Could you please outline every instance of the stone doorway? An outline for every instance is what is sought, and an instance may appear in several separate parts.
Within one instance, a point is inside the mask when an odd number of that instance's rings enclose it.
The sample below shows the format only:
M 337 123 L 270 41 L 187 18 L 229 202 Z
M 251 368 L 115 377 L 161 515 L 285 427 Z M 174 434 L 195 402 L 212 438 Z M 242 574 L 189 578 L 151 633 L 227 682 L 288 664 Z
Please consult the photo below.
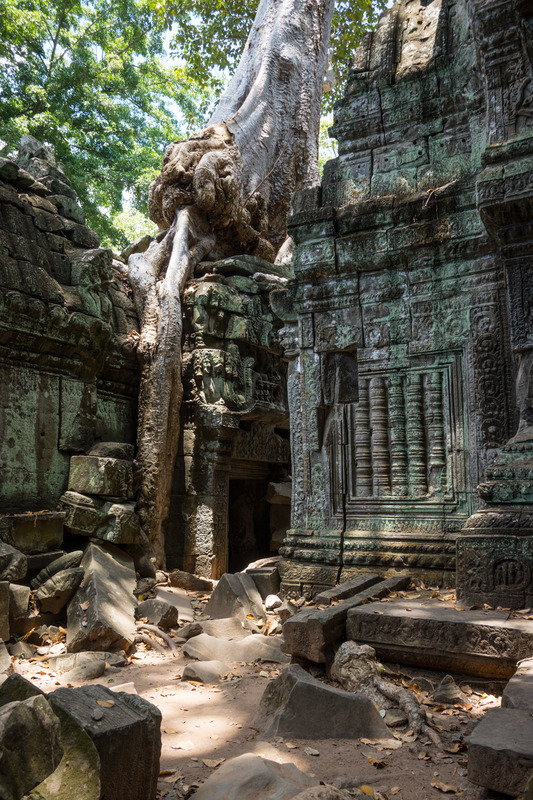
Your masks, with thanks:
M 228 571 L 233 573 L 243 570 L 248 564 L 261 558 L 267 557 L 270 553 L 270 509 L 267 501 L 268 479 L 245 479 L 239 478 L 229 480 L 228 517 Z

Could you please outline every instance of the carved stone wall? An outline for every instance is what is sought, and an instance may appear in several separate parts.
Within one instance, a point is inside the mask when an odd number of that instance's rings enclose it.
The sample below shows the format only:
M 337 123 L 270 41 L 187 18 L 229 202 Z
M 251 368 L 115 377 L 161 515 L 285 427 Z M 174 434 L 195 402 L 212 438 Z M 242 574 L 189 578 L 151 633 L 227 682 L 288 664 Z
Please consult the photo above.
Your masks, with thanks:
M 16 162 L 0 158 L 0 506 L 3 513 L 57 508 L 58 499 L 67 487 L 70 454 L 83 452 L 97 440 L 135 442 L 138 372 L 132 337 L 139 327 L 127 286 L 110 250 L 99 247 L 98 236 L 85 225 L 84 216 L 67 179 L 51 152 L 30 137 L 26 137 Z
M 172 506 L 166 533 L 167 564 L 216 579 L 228 569 L 228 532 L 230 480 L 261 481 L 278 480 L 287 474 L 290 460 L 286 379 L 286 362 L 283 358 L 278 333 L 280 323 L 270 309 L 269 296 L 277 277 L 269 278 L 268 272 L 283 277 L 286 270 L 248 256 L 218 262 L 201 264 L 194 279 L 185 289 L 184 304 L 182 442 L 175 469 Z
M 531 172 L 517 165 L 519 158 L 531 165 L 529 138 L 531 84 L 530 23 L 519 3 L 498 3 L 493 0 L 403 0 L 384 13 L 375 32 L 367 34 L 355 55 L 345 95 L 336 108 L 333 132 L 339 143 L 339 157 L 325 165 L 322 187 L 296 194 L 289 229 L 295 243 L 295 278 L 286 292 L 276 293 L 274 307 L 287 324 L 283 333 L 289 359 L 289 393 L 294 487 L 292 528 L 285 541 L 283 571 L 285 589 L 304 583 L 330 585 L 356 571 L 406 569 L 432 580 L 454 580 L 456 540 L 467 520 L 486 503 L 476 489 L 498 452 L 518 428 L 515 354 L 531 348 L 531 210 L 525 199 L 531 191 Z M 523 405 L 531 409 L 529 371 L 522 368 Z

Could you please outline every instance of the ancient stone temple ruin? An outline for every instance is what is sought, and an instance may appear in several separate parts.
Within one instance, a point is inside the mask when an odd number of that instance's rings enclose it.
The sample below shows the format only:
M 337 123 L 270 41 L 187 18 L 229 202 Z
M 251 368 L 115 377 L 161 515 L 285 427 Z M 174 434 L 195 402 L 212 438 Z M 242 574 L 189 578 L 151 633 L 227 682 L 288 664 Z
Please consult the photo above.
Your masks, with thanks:
M 281 551 L 282 592 L 312 594 L 363 572 L 406 573 L 457 587 L 465 602 L 522 607 L 533 602 L 532 429 L 531 177 L 533 168 L 532 10 L 525 3 L 490 0 L 402 0 L 384 13 L 375 32 L 366 34 L 354 58 L 344 96 L 336 108 L 333 130 L 340 156 L 326 165 L 321 186 L 295 194 L 288 229 L 295 245 L 291 267 L 280 267 L 246 255 L 200 264 L 184 293 L 182 432 L 166 529 L 167 564 L 210 577 L 241 569 L 253 559 Z M 23 142 L 17 161 L 1 161 L 1 387 L 1 537 L 30 555 L 63 548 L 63 534 L 95 536 L 126 546 L 144 543 L 135 513 L 136 466 L 123 467 L 129 477 L 117 490 L 92 482 L 86 456 L 132 462 L 139 372 L 135 349 L 138 325 L 124 262 L 114 259 L 87 227 L 66 176 L 48 149 L 30 138 Z M 97 449 L 112 441 L 119 449 Z
M 405 0 L 384 13 L 375 32 L 366 34 L 355 56 L 344 98 L 336 108 L 333 132 L 339 143 L 339 157 L 326 165 L 321 188 L 296 195 L 289 230 L 297 246 L 293 260 L 295 279 L 286 293 L 274 295 L 274 307 L 285 320 L 293 474 L 293 524 L 283 549 L 282 584 L 286 591 L 329 586 L 362 571 L 407 570 L 450 585 L 455 580 L 456 558 L 459 596 L 469 601 L 520 607 L 530 604 L 533 592 L 531 489 L 531 393 L 532 301 L 531 244 L 532 116 L 531 9 L 524 4 L 486 0 L 417 2 Z

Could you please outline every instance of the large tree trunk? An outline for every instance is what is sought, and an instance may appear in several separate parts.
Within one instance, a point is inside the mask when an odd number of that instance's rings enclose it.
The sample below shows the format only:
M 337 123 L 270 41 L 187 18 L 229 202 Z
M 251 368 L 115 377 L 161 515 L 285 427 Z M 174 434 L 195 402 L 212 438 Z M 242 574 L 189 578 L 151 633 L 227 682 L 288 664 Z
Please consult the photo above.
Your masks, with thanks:
M 206 130 L 197 137 L 168 146 L 161 173 L 149 190 L 149 212 L 152 219 L 169 232 L 161 243 L 130 259 L 130 278 L 141 323 L 141 336 L 138 350 L 142 368 L 139 405 L 138 450 L 143 472 L 138 511 L 160 565 L 164 563 L 163 527 L 168 513 L 172 475 L 180 431 L 181 373 L 181 294 L 197 263 L 209 253 L 211 258 L 250 253 L 273 261 L 286 235 L 286 221 L 292 192 L 318 183 L 317 163 L 320 104 L 334 0 L 261 0 L 241 61 Z

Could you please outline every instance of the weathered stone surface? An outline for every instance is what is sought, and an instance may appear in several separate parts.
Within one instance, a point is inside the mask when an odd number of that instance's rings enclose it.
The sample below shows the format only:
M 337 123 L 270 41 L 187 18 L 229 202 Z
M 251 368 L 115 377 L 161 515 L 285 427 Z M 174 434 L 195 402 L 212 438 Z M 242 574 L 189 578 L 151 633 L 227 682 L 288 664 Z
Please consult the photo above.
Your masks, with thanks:
M 168 577 L 170 585 L 174 587 L 190 591 L 207 592 L 212 591 L 213 587 L 212 581 L 205 579 L 184 571 L 177 569 L 171 571 Z
M 10 637 L 11 615 L 12 593 L 10 589 L 10 583 L 7 581 L 0 581 L 0 640 L 8 641 Z
M 37 513 L 12 514 L 2 519 L 0 538 L 27 555 L 44 553 L 51 550 L 56 550 L 62 546 L 63 540 L 63 529 L 64 513 L 57 511 L 42 511 Z
M 126 660 L 122 654 L 103 651 L 88 651 L 86 652 L 63 654 L 49 657 L 48 664 L 51 669 L 61 672 L 67 672 L 74 669 L 79 668 L 89 663 L 93 663 L 97 661 L 102 661 L 112 666 L 118 667 L 126 665 Z
M 61 682 L 65 685 L 86 683 L 85 682 L 99 678 L 104 674 L 106 667 L 106 662 L 103 660 L 97 660 L 85 663 L 80 666 L 66 672 L 64 674 Z
M 76 492 L 99 496 L 116 498 L 120 500 L 132 498 L 134 493 L 132 461 L 99 456 L 72 456 L 70 460 L 70 467 L 68 489 Z
M 533 768 L 533 719 L 529 711 L 513 709 L 501 708 L 488 710 L 482 720 L 477 724 L 468 740 L 468 779 L 472 782 L 498 792 L 515 797 L 522 793 L 530 772 Z
M 11 657 L 4 641 L 0 640 L 0 674 L 6 675 L 7 674 L 11 674 L 13 671 L 13 667 Z
M 289 800 L 299 794 L 303 788 L 316 785 L 316 779 L 302 772 L 292 764 L 281 764 L 250 754 L 244 754 L 225 763 L 214 773 L 207 780 L 193 796 L 194 800 Z
M 84 576 L 84 571 L 83 567 L 72 567 L 55 573 L 38 588 L 35 595 L 39 603 L 42 612 L 57 614 L 72 598 L 76 592 Z
M 357 739 L 362 737 L 375 738 L 390 738 L 391 734 L 371 700 L 363 695 L 337 689 L 322 683 L 313 677 L 298 665 L 293 664 L 282 671 L 281 675 L 268 685 L 262 697 L 258 714 L 254 724 L 260 726 L 265 736 L 289 736 L 306 739 L 339 738 Z
M 63 570 L 78 567 L 83 556 L 83 550 L 78 550 L 60 556 L 44 566 L 31 581 L 31 588 L 36 589 L 57 573 Z
M 251 662 L 256 660 L 271 661 L 278 663 L 287 663 L 290 659 L 281 650 L 278 643 L 274 638 L 251 634 L 240 641 L 228 641 L 211 636 L 205 632 L 188 640 L 182 649 L 185 655 L 203 661 L 220 660 L 228 663 L 243 662 Z
M 163 600 L 154 598 L 143 601 L 139 603 L 136 613 L 137 619 L 145 619 L 150 623 L 155 625 L 165 630 L 170 628 L 177 627 L 179 619 L 179 612 L 176 606 Z
M 135 634 L 135 609 L 137 604 L 133 592 L 136 581 L 132 558 L 119 549 L 109 545 L 102 545 L 91 542 L 84 554 L 81 565 L 85 571 L 83 586 L 79 588 L 69 605 L 67 611 L 67 648 L 71 653 L 85 649 L 92 650 L 106 650 L 110 648 L 127 649 L 133 641 Z
M 32 697 L 40 695 L 44 696 L 44 693 L 31 682 L 17 673 L 13 673 L 0 685 L 0 707 L 12 702 L 26 700 Z
M 380 580 L 380 575 L 370 573 L 358 577 L 353 580 L 340 584 L 328 590 L 321 592 L 314 597 L 315 603 L 320 604 L 330 605 L 333 600 L 345 600 L 372 586 Z
M 0 707 L 0 796 L 5 800 L 19 800 L 51 773 L 55 770 L 63 754 L 60 736 L 60 723 L 43 695 L 36 695 L 25 700 L 11 702 Z
M 113 458 L 132 461 L 134 458 L 135 450 L 134 445 L 126 442 L 98 442 L 91 447 L 88 452 L 88 456 L 93 456 L 105 458 Z
M 124 693 L 113 693 L 101 686 L 93 685 L 72 689 L 61 688 L 49 695 L 49 701 L 54 709 L 59 709 L 72 718 L 92 739 L 100 758 L 101 800 L 156 800 L 161 742 L 160 728 L 161 714 L 157 708 L 147 701 L 135 695 Z M 111 707 L 102 707 L 97 700 L 114 702 Z
M 18 641 L 14 643 L 7 645 L 8 652 L 13 656 L 17 658 L 28 659 L 36 655 L 36 646 L 23 641 Z
M 73 491 L 67 491 L 60 499 L 61 504 L 65 511 L 65 527 L 69 532 L 86 536 L 94 537 L 117 544 L 137 543 L 143 540 L 139 519 L 135 511 L 135 504 L 131 502 L 118 503 L 84 495 Z
M 409 584 L 409 576 L 401 576 L 383 580 L 360 592 L 356 595 L 333 606 L 319 610 L 312 607 L 305 608 L 286 621 L 283 626 L 284 650 L 291 655 L 319 663 L 323 663 L 332 660 L 335 645 L 345 637 L 347 615 L 351 609 L 361 605 L 371 597 L 384 597 L 391 591 L 404 588 Z
M 129 545 L 124 549 L 133 557 L 136 572 L 143 578 L 148 578 L 155 579 L 156 575 L 156 569 L 151 557 L 144 546 L 138 544 L 136 545 Z
M 28 569 L 27 574 L 28 577 L 35 578 L 40 571 L 43 570 L 53 562 L 65 555 L 67 555 L 64 550 L 57 550 L 44 553 L 36 554 L 31 554 L 27 556 Z
M 168 604 L 176 608 L 178 612 L 178 616 L 180 623 L 186 623 L 194 621 L 194 612 L 190 601 L 185 591 L 181 589 L 162 587 L 158 586 L 154 593 L 154 600 Z
M 30 588 L 24 585 L 16 584 L 9 584 L 9 622 L 11 633 L 15 635 L 23 635 L 26 631 L 26 626 L 29 615 Z M 1 638 L 8 639 L 9 636 Z
M 251 567 L 247 568 L 245 572 L 252 577 L 258 591 L 263 600 L 271 594 L 277 594 L 280 589 L 280 577 L 277 567 L 277 563 L 276 565 L 255 568 Z
M 431 695 L 434 702 L 439 704 L 460 705 L 468 705 L 468 697 L 462 692 L 460 688 L 456 683 L 452 676 L 446 675 Z
M 187 664 L 182 675 L 182 680 L 190 680 L 202 683 L 218 683 L 221 677 L 231 671 L 230 665 L 218 660 L 204 661 L 194 664 Z
M 349 610 L 346 627 L 348 638 L 360 644 L 369 644 L 375 649 L 380 659 L 462 673 L 501 678 L 510 677 L 514 672 L 517 661 L 528 656 L 533 649 L 533 624 L 528 620 L 510 619 L 508 612 L 482 611 L 461 611 L 446 607 L 437 602 L 429 603 L 413 600 L 409 602 L 394 600 L 383 604 L 370 604 Z
M 25 577 L 27 569 L 27 560 L 24 554 L 10 545 L 0 541 L 0 581 L 14 581 L 19 580 Z
M 505 708 L 513 708 L 527 710 L 533 713 L 533 659 L 528 659 L 522 661 L 518 666 L 515 673 L 505 687 L 502 694 L 501 706 Z
M 100 759 L 96 748 L 90 737 L 78 723 L 56 706 L 54 712 L 60 721 L 61 729 L 61 743 L 63 751 L 63 757 L 55 770 L 28 794 L 27 800 L 85 800 L 100 800 L 101 794 L 100 769 Z
M 237 619 L 233 617 L 227 619 L 205 620 L 194 622 L 187 625 L 180 629 L 179 635 L 188 639 L 203 633 L 209 634 L 211 636 L 229 641 L 240 641 L 246 638 L 250 635 L 249 631 L 244 629 L 242 623 Z
M 244 621 L 256 623 L 260 621 L 266 622 L 266 617 L 261 597 L 251 576 L 246 573 L 231 574 L 227 573 L 222 576 L 205 608 L 205 614 L 213 618 L 226 618 L 234 616 Z M 248 615 L 252 616 L 254 620 L 247 620 Z

